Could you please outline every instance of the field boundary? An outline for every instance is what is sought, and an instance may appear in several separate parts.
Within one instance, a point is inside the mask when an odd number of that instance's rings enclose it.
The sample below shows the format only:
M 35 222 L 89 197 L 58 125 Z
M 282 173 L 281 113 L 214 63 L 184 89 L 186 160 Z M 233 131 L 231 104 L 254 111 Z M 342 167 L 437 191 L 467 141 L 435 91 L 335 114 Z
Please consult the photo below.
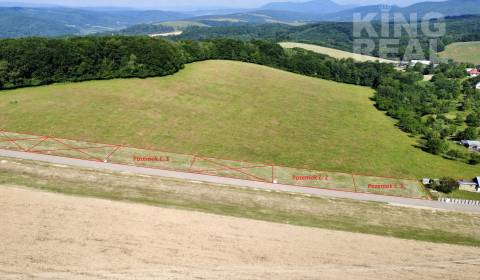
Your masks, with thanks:
M 176 153 L 155 149 L 145 149 L 116 144 L 108 144 L 49 136 L 0 130 L 0 148 L 10 150 L 49 155 L 107 163 L 112 163 L 140 167 L 221 177 L 276 184 L 288 185 L 298 187 L 322 189 L 358 193 L 363 193 L 420 199 L 432 199 L 417 179 L 406 179 L 339 172 L 302 169 L 270 164 L 217 158 L 181 153 Z

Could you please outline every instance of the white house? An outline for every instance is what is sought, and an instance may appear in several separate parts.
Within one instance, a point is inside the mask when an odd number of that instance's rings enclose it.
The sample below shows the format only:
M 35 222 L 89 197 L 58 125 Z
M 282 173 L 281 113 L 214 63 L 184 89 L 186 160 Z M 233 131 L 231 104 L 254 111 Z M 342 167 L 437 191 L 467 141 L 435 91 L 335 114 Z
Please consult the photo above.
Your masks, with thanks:
M 432 62 L 428 60 L 411 60 L 410 62 L 410 66 L 412 67 L 418 64 L 422 64 L 427 66 L 431 65 Z
M 480 192 L 480 176 L 478 177 L 476 177 L 473 181 L 469 181 L 463 180 L 458 181 L 460 191 L 461 190 L 473 192 Z
M 479 148 L 480 146 L 480 141 L 468 140 L 462 140 L 460 143 L 466 147 L 469 148 Z

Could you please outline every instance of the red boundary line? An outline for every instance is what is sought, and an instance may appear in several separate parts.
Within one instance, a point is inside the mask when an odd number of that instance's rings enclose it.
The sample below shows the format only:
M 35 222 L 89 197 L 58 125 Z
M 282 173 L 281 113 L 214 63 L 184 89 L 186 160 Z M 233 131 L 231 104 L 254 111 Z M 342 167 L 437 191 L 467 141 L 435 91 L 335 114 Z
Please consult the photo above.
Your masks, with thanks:
M 51 136 L 43 136 L 31 133 L 19 132 L 14 132 L 3 130 L 0 131 L 7 139 L 11 139 L 4 132 L 16 134 L 31 135 L 39 137 L 48 137 L 55 140 L 65 146 L 71 148 L 65 150 L 76 150 L 94 159 L 93 161 L 98 162 L 98 161 L 103 162 L 103 161 L 85 152 L 81 151 L 84 148 L 78 148 L 72 147 L 58 140 L 59 139 L 79 142 L 105 145 L 109 145 L 102 147 L 93 147 L 89 149 L 97 148 L 114 147 L 119 146 L 138 150 L 171 153 L 186 156 L 191 156 L 207 160 L 223 160 L 244 163 L 254 163 L 245 161 L 217 158 L 201 157 L 191 154 L 170 152 L 156 149 L 147 150 L 147 149 L 123 145 L 106 144 L 97 142 L 77 140 L 65 138 L 58 138 Z M 356 193 L 362 193 L 382 196 L 399 197 L 423 200 L 423 198 L 414 198 L 406 196 L 383 194 L 378 194 L 359 191 L 358 190 L 354 192 L 331 188 L 328 189 L 332 190 Z M 383 176 L 360 174 L 356 175 L 378 178 L 401 180 L 411 181 L 418 183 L 418 179 L 404 178 L 399 178 Z M 156 169 L 183 172 L 189 172 L 197 174 L 202 174 L 191 170 L 188 171 L 168 168 L 159 168 L 140 166 L 136 165 L 124 164 L 125 165 Z M 300 171 L 304 170 L 310 172 L 327 172 L 347 175 L 351 175 L 353 174 L 334 171 L 325 171 L 302 169 L 297 169 Z M 264 164 L 267 166 L 294 169 L 296 168 L 279 165 L 268 164 L 256 162 L 255 163 Z M 325 188 L 310 186 L 301 186 L 288 184 L 284 184 L 289 186 L 309 188 L 320 189 L 327 189 Z M 243 179 L 246 180 L 269 183 L 263 179 L 259 180 Z M 9 140 L 18 146 L 20 150 L 25 151 L 22 147 L 15 143 L 15 140 Z M 245 173 L 244 174 L 253 178 L 259 179 L 261 178 Z M 222 177 L 238 179 L 239 178 L 228 176 L 215 176 L 218 177 Z M 29 151 L 33 153 L 43 154 L 41 152 Z M 71 156 L 65 156 L 70 158 L 79 159 Z M 273 183 L 274 178 L 273 176 L 272 181 Z M 215 163 L 221 166 L 221 164 Z M 237 172 L 244 173 L 239 171 Z M 86 159 L 91 161 L 90 159 Z M 272 174 L 274 174 L 273 170 Z
M 316 189 L 337 191 L 341 192 L 350 193 L 355 193 L 372 195 L 379 196 L 395 197 L 400 198 L 405 198 L 419 200 L 426 200 L 423 198 L 419 198 L 397 195 L 381 194 L 365 192 L 361 191 L 350 191 L 342 189 L 330 188 L 325 188 L 313 186 L 304 186 L 294 185 L 286 183 L 281 183 L 280 185 L 303 188 Z M 204 174 L 196 172 L 193 170 L 184 170 L 168 168 L 160 168 L 143 166 L 128 164 L 118 164 L 121 165 L 128 166 L 137 167 L 155 170 L 161 170 L 187 173 L 205 175 Z M 223 176 L 207 175 L 210 176 L 222 178 L 228 178 L 242 180 L 257 182 L 263 183 L 267 183 L 269 182 L 249 179 L 243 179 L 227 175 Z M 99 161 L 88 159 L 84 159 L 72 157 L 68 155 L 63 156 L 68 158 L 81 160 L 95 162 Z M 45 155 L 44 153 L 34 152 L 36 151 L 32 151 L 28 153 L 31 153 Z
M 355 179 L 355 175 L 352 173 L 353 186 L 355 191 L 356 193 L 357 191 L 357 187 Z
M 112 144 L 101 143 L 92 141 L 79 140 L 77 139 L 61 138 L 54 136 L 49 135 L 48 138 L 66 140 L 91 144 L 107 145 L 114 146 L 121 146 L 127 148 L 140 150 L 147 151 L 152 151 L 156 152 L 169 153 L 186 156 L 197 156 L 197 155 L 179 152 L 172 151 L 168 151 L 156 149 L 150 149 L 131 146 L 126 145 Z M 249 162 L 240 160 L 228 159 L 219 157 L 215 158 L 210 157 L 206 156 L 201 156 L 202 158 L 206 158 L 216 160 L 223 160 L 236 162 L 243 163 L 251 164 L 274 165 L 269 163 L 259 162 Z M 40 137 L 44 137 L 47 135 L 40 135 L 28 132 L 14 132 L 0 129 L 0 132 L 4 132 L 17 134 L 30 135 Z M 278 165 L 277 165 L 279 167 L 283 167 Z M 334 170 L 330 172 L 335 172 Z
M 44 150 L 34 150 L 37 152 L 48 152 L 65 151 L 74 151 L 78 149 L 72 148 L 64 148 L 66 149 L 62 149 Z M 88 150 L 104 148 L 114 148 L 111 146 L 105 146 L 101 147 L 87 147 L 77 148 L 80 150 Z M 47 139 L 51 139 L 53 138 L 49 138 Z
M 194 155 L 190 165 L 190 169 L 192 169 L 193 165 L 195 164 L 196 160 L 197 157 L 195 156 Z
M 108 161 L 112 155 L 118 151 L 118 150 L 122 148 L 122 146 L 117 146 L 116 148 L 112 150 L 113 151 L 109 153 L 104 160 L 104 161 Z
M 26 151 L 28 152 L 32 150 L 36 147 L 44 142 L 48 139 L 50 138 L 47 136 L 45 137 L 40 141 L 28 149 Z
M 71 150 L 75 150 L 88 156 L 91 158 L 96 159 L 98 161 L 102 161 L 102 160 L 95 157 L 81 150 L 81 148 L 76 148 L 64 143 L 58 139 L 54 138 L 53 139 L 53 140 L 59 142 L 61 144 L 62 144 L 67 147 L 73 149 Z
M 272 166 L 271 165 L 272 169 L 272 178 L 271 182 L 274 183 L 275 181 L 275 172 L 274 168 L 276 167 Z
M 10 139 L 10 142 L 16 145 L 20 150 L 25 151 L 25 149 L 24 149 L 17 143 L 16 142 L 16 141 L 11 139 L 10 137 L 6 135 L 4 131 L 0 131 L 3 135 L 5 138 Z
M 217 165 L 220 166 L 224 167 L 224 168 L 232 170 L 243 174 L 250 177 L 267 182 L 269 182 L 264 179 L 265 178 L 261 178 L 254 175 L 250 174 L 249 173 L 240 171 L 226 165 L 221 164 L 209 159 L 199 157 L 199 159 L 205 160 Z
M 203 170 L 198 170 L 198 172 L 212 172 L 223 171 L 227 171 L 231 169 L 232 169 L 236 170 L 253 169 L 257 169 L 262 168 L 269 167 L 271 166 L 251 166 L 247 167 L 238 167 L 240 168 L 235 167 L 231 167 L 230 169 L 226 168 L 221 169 Z
M 33 138 L 24 138 L 8 140 L 1 140 L 0 143 L 6 142 L 17 141 L 22 141 L 33 140 L 37 140 L 41 139 L 40 137 L 37 137 Z

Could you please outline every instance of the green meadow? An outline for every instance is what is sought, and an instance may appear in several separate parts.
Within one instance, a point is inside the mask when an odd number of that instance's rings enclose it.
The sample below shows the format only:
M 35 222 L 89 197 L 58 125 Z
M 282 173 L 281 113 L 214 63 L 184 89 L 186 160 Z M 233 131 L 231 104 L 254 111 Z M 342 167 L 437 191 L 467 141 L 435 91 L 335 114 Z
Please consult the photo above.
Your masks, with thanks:
M 472 63 L 476 64 L 480 64 L 480 42 L 460 42 L 451 44 L 446 47 L 445 51 L 439 53 L 440 57 L 445 58 L 451 59 L 458 62 Z
M 123 144 L 136 147 L 255 162 L 262 162 L 299 168 L 405 178 L 438 177 L 446 176 L 469 178 L 479 174 L 479 168 L 426 153 L 416 147 L 417 141 L 395 127 L 395 122 L 374 107 L 371 98 L 373 89 L 337 83 L 290 73 L 262 66 L 230 61 L 207 61 L 187 65 L 185 69 L 172 76 L 144 79 L 123 79 L 62 84 L 19 89 L 0 92 L 0 129 L 111 144 Z

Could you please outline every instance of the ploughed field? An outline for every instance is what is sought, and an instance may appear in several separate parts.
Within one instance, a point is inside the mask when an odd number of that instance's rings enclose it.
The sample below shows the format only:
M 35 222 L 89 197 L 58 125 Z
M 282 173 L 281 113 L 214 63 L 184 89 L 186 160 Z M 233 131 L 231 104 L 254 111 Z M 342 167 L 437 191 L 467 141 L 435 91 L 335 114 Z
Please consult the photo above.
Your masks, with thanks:
M 368 175 L 410 178 L 451 176 L 468 178 L 478 174 L 478 168 L 425 153 L 415 147 L 416 141 L 412 139 L 395 127 L 394 121 L 375 109 L 370 98 L 373 93 L 371 89 L 302 76 L 262 66 L 230 61 L 207 61 L 187 65 L 185 69 L 172 76 L 146 79 L 125 79 L 64 84 L 4 91 L 0 92 L 0 130 L 11 131 L 110 144 L 120 144 L 147 149 L 153 149 L 209 157 L 268 163 L 290 167 Z

